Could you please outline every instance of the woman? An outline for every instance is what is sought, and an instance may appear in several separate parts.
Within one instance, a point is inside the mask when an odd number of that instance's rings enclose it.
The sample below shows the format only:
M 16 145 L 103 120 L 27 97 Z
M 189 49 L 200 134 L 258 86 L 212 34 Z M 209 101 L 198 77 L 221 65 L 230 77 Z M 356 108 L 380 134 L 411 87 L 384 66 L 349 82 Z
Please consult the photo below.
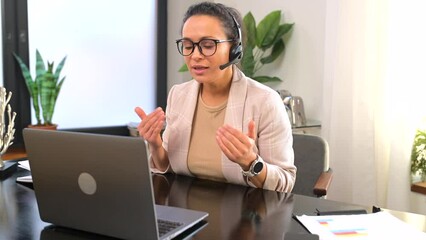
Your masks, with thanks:
M 152 172 L 163 173 L 170 171 L 181 174 L 279 191 L 290 192 L 295 184 L 296 168 L 293 163 L 292 132 L 286 111 L 279 95 L 273 90 L 245 76 L 235 65 L 242 58 L 241 31 L 241 16 L 236 10 L 218 3 L 204 2 L 190 6 L 183 18 L 182 38 L 176 41 L 179 52 L 183 57 L 194 80 L 173 86 L 169 93 L 166 114 L 160 107 L 147 115 L 139 106 L 135 110 L 142 120 L 138 127 L 139 134 L 148 142 L 151 155 L 150 161 Z M 162 138 L 160 134 L 165 120 L 167 125 Z

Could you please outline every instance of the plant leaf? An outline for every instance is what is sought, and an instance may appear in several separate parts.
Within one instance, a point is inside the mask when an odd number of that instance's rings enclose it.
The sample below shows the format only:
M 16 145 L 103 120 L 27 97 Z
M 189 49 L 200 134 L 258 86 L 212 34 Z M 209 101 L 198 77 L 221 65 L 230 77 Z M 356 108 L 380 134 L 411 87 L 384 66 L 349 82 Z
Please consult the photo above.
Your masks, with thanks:
M 67 57 L 65 56 L 58 65 L 55 71 L 54 75 L 54 79 L 55 83 L 58 81 L 60 74 L 63 68 Z
M 51 122 L 51 118 L 52 114 L 51 110 L 52 100 L 52 96 L 54 93 L 56 88 L 56 84 L 54 81 L 54 77 L 52 71 L 51 73 L 52 65 L 50 65 L 48 70 L 43 76 L 39 77 L 40 81 L 40 99 L 42 110 L 42 115 L 45 122 L 46 123 L 50 124 Z
M 248 77 L 252 77 L 254 73 L 255 61 L 254 62 L 253 50 L 252 46 L 249 45 L 244 48 L 244 50 L 243 57 L 241 61 L 242 70 L 244 74 Z
M 279 24 L 281 19 L 281 12 L 279 9 L 268 14 L 265 18 L 260 21 L 257 27 L 256 43 L 257 47 L 263 50 L 265 50 L 273 46 L 274 40 L 279 28 Z
M 59 82 L 56 86 L 53 92 L 52 92 L 50 108 L 49 110 L 50 116 L 50 122 L 52 122 L 52 120 L 56 104 L 57 98 L 59 94 L 63 83 L 65 79 L 65 75 Z
M 38 86 L 34 80 L 33 80 L 29 70 L 25 63 L 23 61 L 19 56 L 14 53 L 13 54 L 19 65 L 27 87 L 28 91 L 30 95 L 33 100 L 32 102 L 35 113 L 35 116 L 37 120 L 37 124 L 41 124 L 40 112 L 39 101 L 38 96 L 39 90 Z
M 31 85 L 33 84 L 33 80 L 31 76 L 29 68 L 26 65 L 20 57 L 14 53 L 13 54 L 19 65 L 21 69 L 21 71 L 28 89 L 31 94 L 32 89 Z
M 35 79 L 37 82 L 37 78 L 38 78 L 43 75 L 46 71 L 46 69 L 43 58 L 42 57 L 38 50 L 36 48 L 36 79 Z
M 290 23 L 292 24 L 282 24 L 280 25 L 274 40 L 274 45 L 277 42 L 286 34 L 293 28 L 294 23 Z
M 292 28 L 293 30 L 294 23 L 285 23 L 281 25 L 280 26 L 279 32 L 282 32 L 283 35 L 287 34 Z
M 179 72 L 185 72 L 189 71 L 189 70 L 186 64 L 183 64 L 178 71 Z
M 246 38 L 247 39 L 246 44 L 247 48 L 249 46 L 253 48 L 256 44 L 256 37 L 257 33 L 256 26 L 256 22 L 251 12 L 249 12 L 244 16 L 243 21 L 244 26 L 245 30 Z
M 253 79 L 261 83 L 272 82 L 277 82 L 282 81 L 281 79 L 277 77 L 263 76 L 257 76 L 253 77 Z
M 266 64 L 270 63 L 276 60 L 281 54 L 284 51 L 285 47 L 284 42 L 281 38 L 276 44 L 274 44 L 273 48 L 269 56 L 265 57 L 261 59 L 260 58 L 261 63 Z
M 45 66 L 44 61 L 41 55 L 37 49 L 36 50 L 36 76 L 34 80 L 39 92 L 37 97 L 38 99 L 40 95 L 41 106 L 43 109 L 42 104 L 41 96 L 42 92 L 42 86 L 43 78 L 47 70 Z

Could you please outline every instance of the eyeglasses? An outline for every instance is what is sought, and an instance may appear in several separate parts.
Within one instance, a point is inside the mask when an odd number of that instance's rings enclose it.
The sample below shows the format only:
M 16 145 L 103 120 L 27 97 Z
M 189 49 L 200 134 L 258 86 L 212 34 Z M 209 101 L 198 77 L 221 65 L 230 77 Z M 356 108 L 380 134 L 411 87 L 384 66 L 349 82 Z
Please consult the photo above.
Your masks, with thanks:
M 177 47 L 180 54 L 184 56 L 188 56 L 192 54 L 194 52 L 195 46 L 197 46 L 200 53 L 205 56 L 208 57 L 214 55 L 217 49 L 217 44 L 220 43 L 227 42 L 231 42 L 235 40 L 231 39 L 224 40 L 208 39 L 203 39 L 198 42 L 194 42 L 188 39 L 178 39 L 180 40 L 176 40 Z

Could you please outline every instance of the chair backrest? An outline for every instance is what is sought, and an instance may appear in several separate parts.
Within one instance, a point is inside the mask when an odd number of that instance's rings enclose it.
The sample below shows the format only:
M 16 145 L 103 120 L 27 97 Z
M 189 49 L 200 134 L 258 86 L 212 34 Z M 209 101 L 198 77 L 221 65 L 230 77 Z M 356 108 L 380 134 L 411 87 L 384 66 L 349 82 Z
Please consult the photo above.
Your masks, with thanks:
M 294 133 L 293 136 L 294 161 L 297 168 L 297 173 L 295 185 L 292 192 L 298 194 L 310 196 L 316 196 L 313 191 L 316 183 L 321 173 L 325 172 L 329 170 L 329 159 L 328 144 L 322 137 L 313 135 L 303 134 L 298 134 Z

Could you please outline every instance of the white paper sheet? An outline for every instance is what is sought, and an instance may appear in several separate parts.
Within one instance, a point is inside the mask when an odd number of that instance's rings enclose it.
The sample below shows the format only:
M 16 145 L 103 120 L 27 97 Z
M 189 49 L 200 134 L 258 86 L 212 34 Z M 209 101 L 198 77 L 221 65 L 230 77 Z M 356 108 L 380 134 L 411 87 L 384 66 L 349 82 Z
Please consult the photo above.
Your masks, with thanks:
M 399 239 L 422 240 L 426 240 L 426 233 L 419 231 L 412 226 L 406 223 L 386 212 L 378 212 L 378 213 L 351 215 L 340 215 L 318 216 L 308 216 L 304 215 L 295 217 L 312 233 L 319 235 L 321 240 L 349 239 L 353 240 L 364 239 Z
M 28 160 L 23 160 L 18 162 L 18 166 L 29 171 L 30 171 L 30 167 L 29 162 Z

